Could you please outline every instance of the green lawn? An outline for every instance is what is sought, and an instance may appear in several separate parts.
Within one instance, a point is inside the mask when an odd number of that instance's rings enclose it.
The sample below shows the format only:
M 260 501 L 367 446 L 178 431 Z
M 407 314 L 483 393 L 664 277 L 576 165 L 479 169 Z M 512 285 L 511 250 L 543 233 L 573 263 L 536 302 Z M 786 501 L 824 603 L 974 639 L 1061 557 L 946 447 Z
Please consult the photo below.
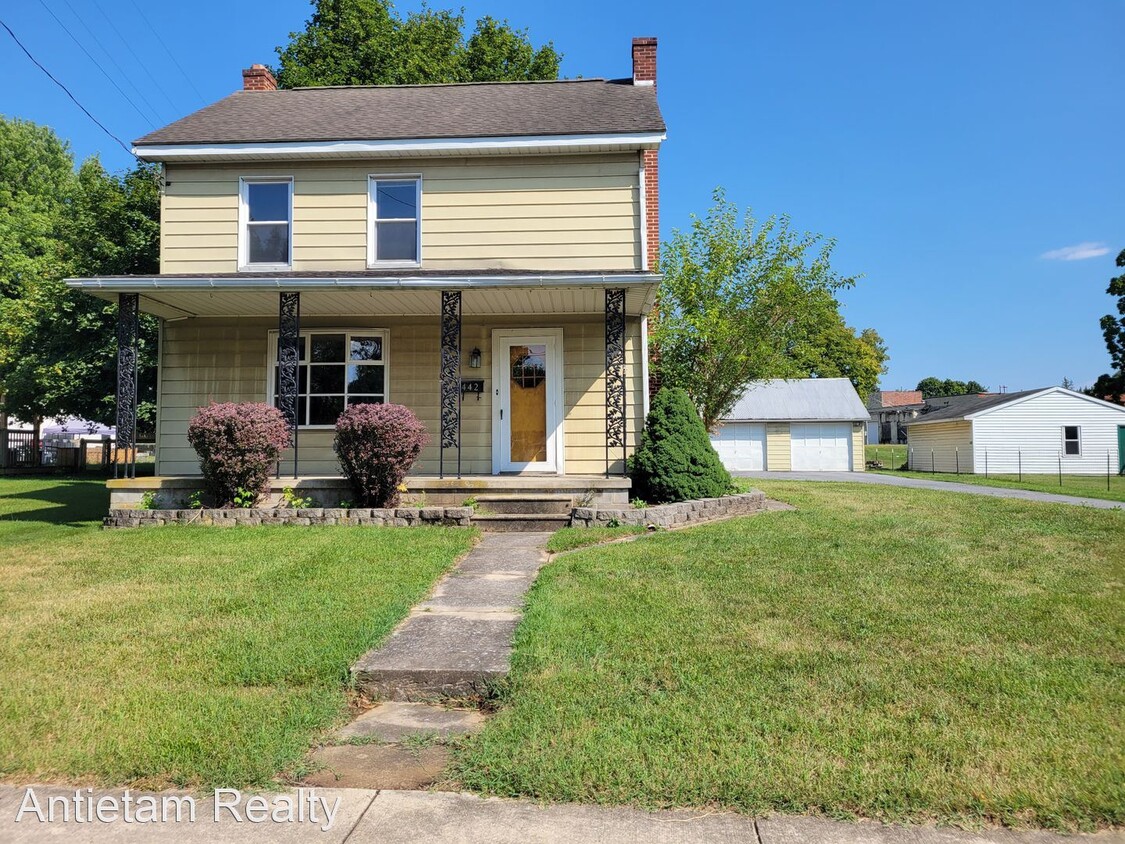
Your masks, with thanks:
M 554 532 L 548 541 L 547 549 L 554 553 L 572 550 L 591 545 L 600 544 L 635 535 L 645 533 L 647 529 L 643 526 L 628 525 L 616 527 L 588 528 L 566 527 Z
M 472 542 L 473 531 L 447 528 L 231 528 L 174 527 L 103 532 L 97 525 L 108 504 L 102 480 L 0 479 L 0 708 L 0 779 L 23 782 L 37 780 L 144 786 L 266 786 L 279 774 L 293 773 L 317 736 L 346 713 L 348 668 L 353 660 L 382 638 Z
M 885 471 L 880 473 L 934 480 L 1021 489 L 1075 496 L 1125 501 L 1125 476 L 1112 475 L 1107 483 L 1106 475 L 1063 475 L 1061 486 L 1058 475 L 1022 475 L 1022 481 L 1018 475 L 994 475 L 986 478 L 982 475 L 920 472 L 916 471 Z
M 518 631 L 512 677 L 487 728 L 459 750 L 452 778 L 481 792 L 553 800 L 874 817 L 885 819 L 1079 828 L 1125 823 L 1125 615 L 1125 513 L 867 485 L 759 482 L 767 494 L 799 508 L 579 551 L 545 566 L 530 595 L 528 611 Z
M 906 464 L 908 457 L 906 445 L 865 445 L 865 459 L 869 461 L 879 461 L 886 470 L 897 469 Z

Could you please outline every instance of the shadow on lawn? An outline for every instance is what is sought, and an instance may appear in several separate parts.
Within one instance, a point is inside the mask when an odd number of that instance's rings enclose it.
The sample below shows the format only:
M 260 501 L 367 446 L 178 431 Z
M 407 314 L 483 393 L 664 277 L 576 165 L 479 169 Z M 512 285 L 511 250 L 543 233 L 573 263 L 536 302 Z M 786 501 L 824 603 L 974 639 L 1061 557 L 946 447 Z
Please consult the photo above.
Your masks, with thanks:
M 0 521 L 32 522 L 72 527 L 88 527 L 90 522 L 100 522 L 107 512 L 109 505 L 109 492 L 102 478 L 81 479 L 61 478 L 57 476 L 20 476 L 17 481 L 37 483 L 34 488 L 12 493 L 6 492 L 4 479 L 0 479 Z M 3 500 L 39 502 L 47 506 L 4 512 Z

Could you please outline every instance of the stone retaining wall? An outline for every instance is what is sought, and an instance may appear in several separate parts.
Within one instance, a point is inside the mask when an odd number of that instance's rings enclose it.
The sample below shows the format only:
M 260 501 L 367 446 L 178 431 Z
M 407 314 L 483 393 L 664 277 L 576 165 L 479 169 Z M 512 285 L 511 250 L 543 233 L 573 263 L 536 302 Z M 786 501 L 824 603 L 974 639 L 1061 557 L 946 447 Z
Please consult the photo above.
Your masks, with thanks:
M 341 525 L 386 526 L 445 525 L 470 526 L 473 513 L 472 507 L 448 507 L 432 506 L 419 508 L 404 507 L 394 508 L 312 508 L 304 509 L 282 508 L 224 509 L 111 509 L 104 521 L 105 528 L 124 528 L 184 524 L 224 526 L 293 525 Z
M 667 527 L 749 514 L 765 509 L 765 493 L 755 491 L 725 496 L 718 498 L 708 498 L 677 503 L 630 509 L 578 507 L 573 510 L 570 525 L 574 527 L 605 527 L 611 524 Z

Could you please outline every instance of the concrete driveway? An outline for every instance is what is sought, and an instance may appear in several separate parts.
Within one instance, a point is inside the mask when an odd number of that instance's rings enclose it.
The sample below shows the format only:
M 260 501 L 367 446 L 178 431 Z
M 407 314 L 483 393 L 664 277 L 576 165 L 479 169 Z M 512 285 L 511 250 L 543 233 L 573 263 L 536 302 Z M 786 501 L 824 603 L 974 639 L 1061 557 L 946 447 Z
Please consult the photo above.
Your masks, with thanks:
M 1086 506 L 1101 509 L 1125 509 L 1125 502 L 1083 497 L 1068 496 L 1027 490 L 969 484 L 865 472 L 732 472 L 739 477 L 787 481 L 820 481 L 861 483 L 926 489 L 1023 500 Z

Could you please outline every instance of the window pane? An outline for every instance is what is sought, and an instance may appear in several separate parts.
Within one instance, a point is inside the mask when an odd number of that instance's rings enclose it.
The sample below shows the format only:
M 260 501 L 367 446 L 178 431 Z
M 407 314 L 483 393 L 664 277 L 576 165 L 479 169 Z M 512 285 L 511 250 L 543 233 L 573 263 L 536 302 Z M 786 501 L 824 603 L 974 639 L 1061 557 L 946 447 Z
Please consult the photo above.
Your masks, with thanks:
M 289 193 L 290 185 L 286 183 L 248 183 L 247 188 L 247 202 L 250 221 L 289 221 Z
M 348 407 L 360 404 L 379 404 L 383 403 L 383 398 L 380 396 L 350 396 L 348 399 Z
M 415 180 L 408 181 L 379 181 L 375 183 L 375 193 L 376 215 L 377 219 L 412 219 L 417 217 L 416 203 L 417 199 L 417 189 Z
M 1064 438 L 1070 440 L 1078 440 L 1078 426 L 1064 426 Z
M 311 336 L 311 360 L 315 363 L 338 362 L 342 364 L 345 360 L 345 334 L 316 334 Z
M 1068 455 L 1075 456 L 1080 454 L 1079 444 L 1077 440 L 1067 440 L 1065 443 L 1065 454 Z
M 380 365 L 350 365 L 348 369 L 348 394 L 361 393 L 369 394 L 374 393 L 384 393 L 384 368 Z
M 344 367 L 337 366 L 311 365 L 310 392 L 313 394 L 340 393 L 344 392 Z
M 417 222 L 381 222 L 376 225 L 376 261 L 417 261 Z
M 382 337 L 362 337 L 352 336 L 350 343 L 350 359 L 356 361 L 382 361 Z
M 248 262 L 252 264 L 260 263 L 279 264 L 288 264 L 289 260 L 289 224 L 281 224 L 257 224 L 248 226 Z
M 331 425 L 335 424 L 344 406 L 344 396 L 310 396 L 309 401 L 309 425 Z

